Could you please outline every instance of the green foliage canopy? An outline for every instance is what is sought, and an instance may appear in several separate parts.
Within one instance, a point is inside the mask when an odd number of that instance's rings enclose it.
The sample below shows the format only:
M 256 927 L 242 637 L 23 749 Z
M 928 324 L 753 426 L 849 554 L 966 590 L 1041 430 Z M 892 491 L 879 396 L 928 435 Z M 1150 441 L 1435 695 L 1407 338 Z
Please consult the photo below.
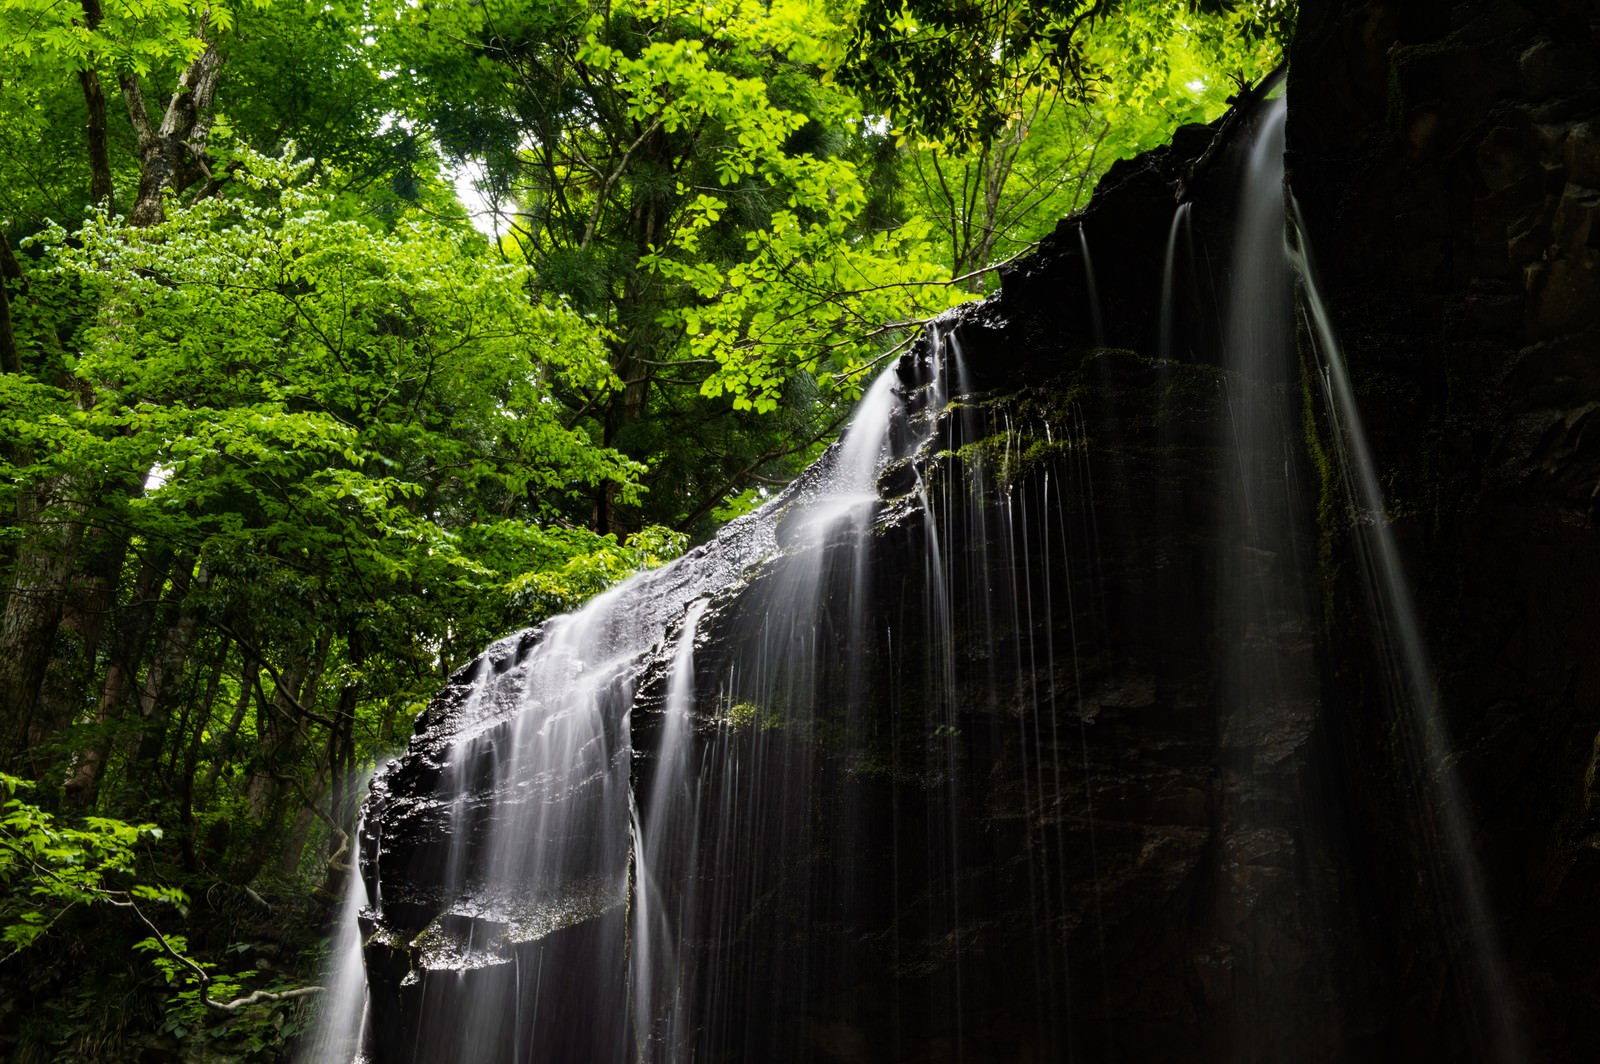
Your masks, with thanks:
M 844 75 L 872 102 L 896 115 L 907 127 L 962 148 L 977 147 L 999 135 L 1022 97 L 1039 89 L 1079 99 L 1091 97 L 1097 88 L 1140 81 L 1167 43 L 1185 38 L 1198 21 L 1227 25 L 1229 33 L 1251 44 L 1282 45 L 1291 34 L 1296 7 L 1290 0 L 1028 0 L 1000 3 L 983 0 L 863 0 L 853 13 L 854 33 Z M 1130 70 L 1105 65 L 1105 34 L 1115 36 L 1143 38 L 1150 51 L 1123 51 L 1120 56 Z

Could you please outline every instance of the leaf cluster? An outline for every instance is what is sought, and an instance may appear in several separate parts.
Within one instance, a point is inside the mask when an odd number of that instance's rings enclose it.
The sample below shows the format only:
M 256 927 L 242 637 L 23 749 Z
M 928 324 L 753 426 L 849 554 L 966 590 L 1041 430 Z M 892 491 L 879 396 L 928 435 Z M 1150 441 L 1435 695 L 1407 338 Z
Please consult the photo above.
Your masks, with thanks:
M 87 816 L 78 825 L 62 824 L 55 815 L 19 797 L 32 783 L 0 772 L 0 792 L 6 796 L 0 807 L 0 950 L 1 965 L 45 935 L 59 920 L 75 907 L 103 905 L 134 908 L 139 901 L 173 906 L 181 914 L 189 902 L 182 890 L 157 883 L 142 883 L 135 880 L 141 844 L 161 839 L 161 829 L 153 823 L 133 824 L 109 817 Z

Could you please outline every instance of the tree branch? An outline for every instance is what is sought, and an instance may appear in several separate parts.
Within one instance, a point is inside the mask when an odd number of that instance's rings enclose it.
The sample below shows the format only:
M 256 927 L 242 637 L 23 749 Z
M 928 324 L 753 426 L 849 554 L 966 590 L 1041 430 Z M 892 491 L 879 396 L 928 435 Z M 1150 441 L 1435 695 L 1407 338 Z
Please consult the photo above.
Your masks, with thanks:
M 304 706 L 290 691 L 281 674 L 256 647 L 225 623 L 213 619 L 214 626 L 233 639 L 263 668 L 268 672 L 275 684 L 275 697 L 280 696 L 295 710 L 307 719 L 331 729 L 337 726 L 330 719 Z M 266 696 L 258 673 L 252 677 L 255 687 L 263 702 L 269 705 L 274 701 Z
M 846 415 L 841 414 L 830 421 L 824 429 L 810 438 L 786 447 L 773 448 L 752 460 L 732 475 L 676 526 L 678 532 L 686 531 L 714 507 L 727 494 L 767 462 L 799 452 L 836 433 Z
M 137 75 L 130 73 L 123 73 L 119 78 L 124 101 L 141 151 L 155 144 L 157 140 L 156 130 L 150 119 L 147 107 Z
M 250 994 L 227 1002 L 220 1002 L 203 995 L 204 1003 L 215 1010 L 232 1013 L 250 1005 L 266 1002 L 279 1001 L 303 997 L 324 992 L 325 987 L 312 985 L 284 991 L 270 991 L 258 989 Z

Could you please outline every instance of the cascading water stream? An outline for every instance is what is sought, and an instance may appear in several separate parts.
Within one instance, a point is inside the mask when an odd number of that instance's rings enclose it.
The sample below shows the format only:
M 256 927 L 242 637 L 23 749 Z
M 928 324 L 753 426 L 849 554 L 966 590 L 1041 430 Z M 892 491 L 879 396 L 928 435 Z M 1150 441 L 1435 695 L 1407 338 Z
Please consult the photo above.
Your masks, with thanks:
M 406 876 L 424 886 L 416 898 L 387 898 L 384 905 L 438 907 L 439 915 L 405 948 L 420 959 L 400 983 L 413 988 L 416 1059 L 500 1059 L 508 1045 L 515 1060 L 536 1049 L 597 1059 L 688 1060 L 695 1035 L 682 1018 L 689 1001 L 715 1004 L 717 989 L 678 949 L 682 938 L 704 930 L 691 925 L 703 864 L 741 867 L 725 850 L 756 845 L 755 826 L 805 806 L 813 785 L 800 770 L 786 775 L 775 792 L 751 791 L 752 806 L 722 811 L 701 806 L 708 781 L 749 776 L 744 762 L 772 760 L 771 745 L 792 746 L 803 720 L 724 744 L 695 738 L 710 719 L 738 719 L 741 705 L 783 705 L 797 711 L 818 701 L 821 673 L 799 664 L 819 657 L 833 627 L 854 630 L 867 623 L 869 581 L 862 544 L 882 506 L 875 484 L 885 464 L 921 447 L 948 395 L 942 372 L 945 355 L 936 333 L 922 381 L 908 381 L 904 364 L 887 371 L 870 386 L 842 439 L 818 467 L 762 511 L 741 520 L 689 557 L 612 590 L 573 615 L 552 619 L 536 636 L 515 636 L 489 648 L 439 737 L 439 789 L 449 797 L 429 848 L 411 857 Z M 759 559 L 776 557 L 776 609 L 746 637 L 742 666 L 729 669 L 720 710 L 694 706 L 693 641 L 710 596 Z M 673 621 L 681 632 L 661 719 L 642 722 L 634 711 L 638 664 Z M 575 1026 L 564 1014 L 565 1003 L 582 999 L 587 1009 L 634 1016 L 631 1024 Z M 655 733 L 638 792 L 630 734 L 642 725 Z M 530 985 L 555 967 L 562 971 L 558 988 L 530 993 Z M 383 907 L 373 907 L 368 924 L 383 926 Z M 915 391 L 921 416 L 907 409 L 907 393 Z M 367 870 L 375 888 L 385 875 L 377 865 Z M 703 842 L 697 827 L 704 820 L 715 828 Z
M 1175 327 L 1177 257 L 1180 235 L 1186 235 L 1192 243 L 1189 224 L 1193 204 L 1186 201 L 1178 205 L 1174 212 L 1165 251 L 1160 300 L 1160 329 L 1158 347 L 1158 355 L 1164 362 L 1173 358 Z
M 361 878 L 352 871 L 348 876 L 334 940 L 331 946 L 331 964 L 323 999 L 317 1012 L 314 1027 L 298 1057 L 306 1063 L 356 1060 L 364 1036 L 367 1014 L 367 991 L 362 962 L 362 937 L 358 922 L 359 913 L 367 904 L 366 890 Z
M 632 811 L 634 876 L 629 968 L 633 995 L 634 1038 L 636 1046 L 665 1045 L 676 1050 L 687 1043 L 686 1012 L 688 1002 L 675 929 L 683 924 L 683 912 L 696 904 L 692 884 L 679 887 L 676 914 L 666 911 L 662 880 L 680 860 L 699 851 L 696 775 L 690 762 L 693 751 L 694 646 L 698 625 L 710 600 L 700 598 L 690 605 L 683 620 L 669 673 L 663 721 L 655 751 L 655 764 L 646 805 L 649 814 L 641 818 L 636 802 Z
M 1497 942 L 1481 870 L 1477 862 L 1464 794 L 1449 763 L 1449 744 L 1443 735 L 1420 625 L 1343 357 L 1312 273 L 1297 207 L 1283 189 L 1285 102 L 1271 102 L 1247 168 L 1224 341 L 1232 422 L 1241 487 L 1234 523 L 1225 527 L 1224 539 L 1243 546 L 1231 608 L 1243 620 L 1244 638 L 1228 675 L 1237 707 L 1233 723 L 1249 729 L 1252 712 L 1299 703 L 1314 710 L 1316 674 L 1308 656 L 1292 653 L 1293 628 L 1309 619 L 1305 560 L 1297 556 L 1295 525 L 1305 507 L 1295 483 L 1293 303 L 1295 277 L 1322 371 L 1319 380 L 1334 428 L 1335 452 L 1365 574 L 1374 642 L 1385 665 L 1392 709 L 1405 720 L 1418 760 L 1417 777 L 1430 798 L 1440 831 L 1425 853 L 1464 935 L 1477 984 L 1465 1006 L 1483 1016 L 1484 1043 L 1497 1061 L 1523 1061 L 1511 1011 L 1510 980 Z M 1273 999 L 1274 985 L 1265 983 L 1257 1006 L 1281 1011 L 1297 1004 L 1288 998 Z M 1264 823 L 1255 817 L 1248 830 L 1283 830 L 1293 822 Z M 1234 789 L 1250 791 L 1257 785 L 1242 775 Z
M 1085 288 L 1093 340 L 1095 346 L 1103 346 L 1105 342 L 1105 331 L 1098 285 L 1093 264 L 1086 228 L 1081 222 L 1077 228 L 1083 264 Z
M 1411 767 L 1424 794 L 1431 792 L 1432 808 L 1421 811 L 1424 823 L 1437 817 L 1437 837 L 1424 839 L 1452 926 L 1447 932 L 1453 943 L 1463 942 L 1478 985 L 1464 994 L 1467 1009 L 1477 1014 L 1484 1029 L 1481 1039 L 1495 1061 L 1518 1064 L 1526 1059 L 1514 1013 L 1514 992 L 1490 906 L 1484 873 L 1477 858 L 1469 803 L 1450 759 L 1451 747 L 1437 703 L 1431 664 L 1421 625 L 1342 350 L 1318 286 L 1298 205 L 1290 198 L 1287 255 L 1299 275 L 1303 308 L 1322 370 L 1319 380 L 1334 428 L 1335 454 L 1364 572 L 1366 593 L 1373 616 L 1372 637 L 1384 666 L 1392 710 L 1403 723 L 1411 756 L 1420 762 Z
M 693 915 L 700 909 L 701 862 L 723 865 L 730 859 L 710 856 L 722 847 L 754 845 L 745 827 L 749 809 L 726 814 L 700 806 L 707 778 L 738 777 L 738 744 L 717 737 L 697 742 L 693 732 L 696 709 L 693 643 L 707 602 L 701 599 L 689 607 L 668 674 L 663 721 L 651 756 L 651 777 L 635 836 L 635 912 L 631 967 L 639 1059 L 674 1061 L 693 1059 L 696 1033 L 685 1014 L 698 997 L 712 992 L 698 985 L 700 971 L 680 956 L 678 942 L 701 934 Z M 810 492 L 803 507 L 781 522 L 777 539 L 792 555 L 774 597 L 783 607 L 769 614 L 753 638 L 759 650 L 741 674 L 728 680 L 730 687 L 764 689 L 761 700 L 742 694 L 735 705 L 771 704 L 781 687 L 783 703 L 798 706 L 814 700 L 809 673 L 788 671 L 782 680 L 771 677 L 793 653 L 805 658 L 815 655 L 818 617 L 824 612 L 830 571 L 850 572 L 852 621 L 860 623 L 864 554 L 860 546 L 874 516 L 876 476 L 893 451 L 890 435 L 904 398 L 896 392 L 897 376 L 893 370 L 880 376 L 868 390 L 834 456 L 828 477 Z M 701 825 L 709 824 L 710 851 L 702 851 Z M 806 781 L 796 778 L 794 798 L 799 801 Z
M 1305 747 L 1320 710 L 1310 575 L 1299 544 L 1310 528 L 1310 511 L 1297 479 L 1297 360 L 1294 348 L 1292 272 L 1283 251 L 1285 103 L 1281 96 L 1266 103 L 1246 164 L 1239 201 L 1222 341 L 1225 397 L 1231 432 L 1233 474 L 1220 485 L 1219 624 L 1224 650 L 1221 666 L 1220 827 L 1225 889 L 1218 900 L 1218 932 L 1234 964 L 1237 993 L 1229 1058 L 1244 1061 L 1277 1061 L 1300 1032 L 1326 1021 L 1311 990 L 1326 979 L 1317 969 L 1322 921 L 1312 900 L 1286 869 L 1259 869 L 1253 856 L 1268 845 L 1276 852 L 1304 852 L 1298 759 L 1289 752 Z M 1263 897 L 1276 913 L 1273 937 L 1240 933 L 1228 912 L 1260 904 Z M 1293 944 L 1309 961 L 1294 984 L 1273 974 L 1273 954 L 1278 937 Z

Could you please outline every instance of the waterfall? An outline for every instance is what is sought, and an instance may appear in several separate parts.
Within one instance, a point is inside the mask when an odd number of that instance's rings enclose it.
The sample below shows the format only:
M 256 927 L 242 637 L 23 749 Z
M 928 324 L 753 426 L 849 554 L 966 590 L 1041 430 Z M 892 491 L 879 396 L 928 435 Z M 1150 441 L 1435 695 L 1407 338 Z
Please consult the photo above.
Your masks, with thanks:
M 1403 722 L 1419 794 L 1429 807 L 1419 811 L 1423 822 L 1439 825 L 1420 845 L 1445 901 L 1447 927 L 1440 929 L 1475 973 L 1463 1006 L 1483 1027 L 1476 1040 L 1489 1059 L 1513 1063 L 1525 1059 L 1514 1030 L 1511 989 L 1473 843 L 1469 807 L 1450 762 L 1421 627 L 1340 346 L 1318 289 L 1298 209 L 1283 187 L 1286 102 L 1270 100 L 1246 168 L 1223 346 L 1234 447 L 1240 478 L 1239 502 L 1223 525 L 1224 549 L 1241 549 L 1224 609 L 1243 626 L 1225 677 L 1235 711 L 1229 725 L 1248 731 L 1269 710 L 1279 728 L 1285 716 L 1313 723 L 1320 675 L 1314 660 L 1308 560 L 1295 552 L 1309 521 L 1297 482 L 1297 377 L 1292 294 L 1296 280 L 1319 368 L 1317 384 L 1332 426 L 1335 458 L 1360 560 L 1376 657 L 1383 665 L 1391 712 Z M 1248 766 L 1224 781 L 1224 794 L 1247 795 L 1258 807 L 1243 819 L 1238 835 L 1292 831 L 1299 816 L 1292 808 L 1276 816 L 1260 814 L 1260 766 Z M 1258 984 L 1255 1010 L 1278 1015 L 1304 1005 L 1274 980 Z M 1305 918 L 1308 930 L 1321 923 L 1321 915 L 1310 911 Z M 1259 1043 L 1261 1023 L 1250 1020 L 1251 1039 Z
M 748 660 L 741 660 L 711 707 L 697 705 L 693 639 L 708 602 L 700 599 L 690 605 L 667 674 L 662 723 L 647 763 L 650 780 L 635 845 L 636 866 L 634 959 L 636 1051 L 641 1058 L 666 1061 L 693 1060 L 696 1034 L 686 1014 L 694 1004 L 702 1022 L 719 992 L 702 985 L 703 968 L 684 956 L 678 944 L 703 938 L 709 929 L 696 926 L 704 883 L 716 883 L 715 869 L 752 864 L 744 849 L 763 844 L 750 824 L 769 822 L 772 840 L 802 828 L 786 819 L 789 804 L 801 804 L 810 784 L 803 750 L 788 750 L 779 758 L 794 790 L 781 796 L 776 809 L 701 804 L 708 793 L 724 804 L 745 785 L 753 761 L 763 760 L 767 743 L 790 744 L 816 699 L 814 670 L 791 668 L 791 657 L 808 662 L 822 654 L 820 626 L 838 594 L 848 598 L 841 623 L 852 640 L 864 622 L 865 538 L 876 514 L 878 474 L 894 454 L 891 430 L 907 413 L 899 376 L 891 369 L 868 389 L 834 453 L 828 475 L 806 491 L 804 501 L 774 521 L 776 542 L 790 555 L 772 595 L 779 607 L 768 611 L 750 637 Z M 931 383 L 932 403 L 942 404 L 937 362 Z M 780 702 L 791 710 L 779 726 L 771 708 Z M 695 737 L 696 717 L 708 733 Z M 721 883 L 711 889 L 737 889 L 737 884 Z M 760 735 L 753 751 L 744 740 Z
M 362 944 L 358 916 L 367 903 L 365 887 L 360 877 L 352 872 L 347 877 L 343 901 L 337 919 L 337 929 L 330 951 L 330 972 L 312 1030 L 297 1058 L 306 1063 L 355 1060 L 360 1051 L 367 1013 L 367 997 L 362 958 Z
M 1080 223 L 1077 228 L 1083 265 L 1085 292 L 1088 309 L 1092 340 L 1096 346 L 1104 345 L 1106 336 L 1098 284 L 1092 259 L 1086 227 Z
M 1192 243 L 1192 235 L 1188 224 L 1193 204 L 1186 201 L 1178 205 L 1174 212 L 1168 236 L 1164 259 L 1160 300 L 1158 355 L 1164 361 L 1172 359 L 1174 355 L 1177 261 L 1177 254 L 1180 236 L 1185 234 Z
M 614 1064 L 1165 1059 L 1338 1062 L 1382 1040 L 1357 941 L 1374 932 L 1345 860 L 1351 852 L 1323 776 L 1329 718 L 1356 712 L 1327 668 L 1313 545 L 1320 529 L 1303 437 L 1317 397 L 1302 388 L 1295 302 L 1297 269 L 1364 557 L 1374 620 L 1397 714 L 1408 714 L 1438 816 L 1440 865 L 1489 1002 L 1508 986 L 1431 692 L 1425 648 L 1338 350 L 1297 240 L 1286 242 L 1285 102 L 1268 99 L 1220 141 L 1210 200 L 1174 212 L 1110 211 L 1068 221 L 1035 274 L 1043 312 L 1000 300 L 947 317 L 869 387 L 842 438 L 788 490 L 678 561 L 624 583 L 574 613 L 495 643 L 429 706 L 408 752 L 376 777 L 361 833 L 367 994 L 340 992 L 346 1046 L 365 1038 L 372 1064 L 567 1060 Z M 1485 1004 L 1487 1043 L 1517 1061 L 1510 1015 Z M 1100 317 L 1157 291 L 1162 305 L 1137 329 Z M 1155 252 L 1133 268 L 1119 238 L 1141 223 Z M 1132 334 L 1158 347 L 1159 359 L 1118 348 Z M 1096 225 L 1101 275 L 1090 261 L 1087 220 Z M 1010 357 L 1049 381 L 1005 370 Z M 1011 354 L 1017 336 L 1046 353 Z
M 1230 469 L 1220 485 L 1218 624 L 1222 637 L 1219 773 L 1223 873 L 1214 916 L 1220 948 L 1228 956 L 1238 991 L 1229 1039 L 1231 1060 L 1283 1060 L 1302 1031 L 1331 1023 L 1322 937 L 1324 921 L 1314 889 L 1296 879 L 1293 865 L 1311 859 L 1302 825 L 1308 818 L 1301 785 L 1305 756 L 1320 708 L 1310 553 L 1301 546 L 1312 534 L 1310 502 L 1299 484 L 1298 384 L 1292 274 L 1284 249 L 1284 162 L 1286 104 L 1281 96 L 1266 103 L 1250 146 L 1239 193 L 1222 339 L 1223 380 L 1231 453 Z M 1263 940 L 1258 928 L 1240 929 L 1235 913 L 1265 908 L 1275 913 L 1273 933 Z M 1288 943 L 1305 958 L 1291 981 L 1275 971 L 1273 951 Z M 1263 866 L 1257 855 L 1264 851 L 1292 856 L 1292 863 Z
M 634 874 L 630 980 L 633 986 L 634 1044 L 680 1047 L 688 1041 L 686 1010 L 689 1002 L 676 934 L 686 912 L 696 901 L 693 883 L 679 885 L 672 912 L 664 886 L 698 851 L 698 785 L 691 759 L 693 752 L 694 649 L 697 627 L 709 601 L 701 598 L 692 603 L 683 619 L 668 676 L 664 717 L 655 753 L 653 777 L 648 786 L 647 817 L 642 819 L 636 806 L 633 811 L 633 846 Z
M 835 651 L 879 637 L 865 628 L 878 613 L 863 543 L 884 509 L 876 484 L 885 467 L 924 447 L 949 396 L 943 368 L 951 356 L 937 333 L 920 370 L 903 363 L 875 380 L 841 439 L 819 466 L 777 499 L 685 558 L 601 596 L 576 613 L 499 643 L 453 683 L 450 710 L 430 721 L 432 747 L 416 768 L 442 797 L 420 826 L 426 841 L 394 856 L 373 830 L 366 872 L 376 899 L 365 923 L 381 930 L 393 914 L 433 909 L 422 933 L 393 945 L 411 957 L 397 989 L 415 999 L 401 1024 L 422 1058 L 519 1059 L 537 1049 L 604 1059 L 688 1059 L 695 1034 L 683 1022 L 684 1008 L 696 1001 L 711 1029 L 734 1019 L 716 1014 L 719 1000 L 757 996 L 754 987 L 720 988 L 713 973 L 741 965 L 691 963 L 682 945 L 715 928 L 696 927 L 699 911 L 735 912 L 759 886 L 706 870 L 761 867 L 760 848 L 791 835 L 804 848 L 817 747 L 837 730 L 850 733 L 863 723 L 825 714 L 826 691 L 853 707 L 861 659 Z M 775 605 L 739 636 L 740 659 L 727 664 L 712 705 L 697 699 L 694 648 L 697 626 L 718 590 L 738 583 L 750 565 L 773 558 L 766 593 Z M 644 708 L 641 665 L 668 627 L 680 631 L 668 668 L 664 709 Z M 946 697 L 939 755 L 926 767 L 932 777 L 953 778 L 955 723 Z M 937 863 L 955 862 L 961 826 L 928 818 Z M 374 803 L 406 812 L 401 771 L 376 783 Z M 923 623 L 951 644 L 944 595 L 927 598 Z M 928 520 L 929 585 L 942 580 L 938 522 Z M 947 652 L 923 683 L 938 700 L 952 669 Z M 569 1005 L 580 1000 L 585 1014 L 632 1015 L 632 1023 L 574 1022 Z M 401 862 L 410 894 L 378 893 Z M 739 799 L 754 765 L 779 773 Z M 942 922 L 959 924 L 959 899 L 951 898 Z M 841 869 L 839 890 L 854 891 L 851 872 Z

